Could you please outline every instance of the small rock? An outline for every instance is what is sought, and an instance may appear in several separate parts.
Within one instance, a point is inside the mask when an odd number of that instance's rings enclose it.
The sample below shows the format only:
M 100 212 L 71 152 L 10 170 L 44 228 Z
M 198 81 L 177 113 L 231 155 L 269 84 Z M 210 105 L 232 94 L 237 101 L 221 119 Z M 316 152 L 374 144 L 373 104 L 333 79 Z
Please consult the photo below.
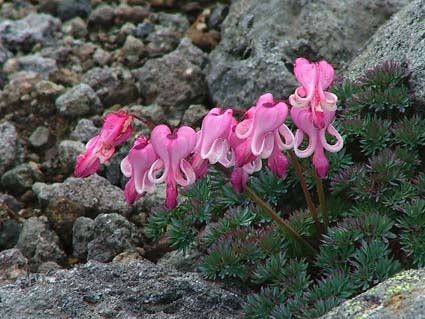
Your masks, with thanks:
M 43 175 L 39 168 L 37 164 L 33 162 L 21 164 L 6 172 L 1 176 L 1 180 L 2 186 L 12 192 L 20 194 L 30 189 L 34 183 L 41 180 Z
M 0 41 L 0 66 L 6 62 L 12 55 L 12 53 L 10 52 L 3 46 L 2 41 Z
M 203 254 L 195 249 L 192 249 L 191 251 L 185 254 L 181 251 L 172 251 L 167 253 L 158 260 L 157 265 L 169 268 L 170 267 L 174 268 L 182 272 L 196 272 L 198 267 L 201 265 Z
M 16 198 L 9 194 L 0 193 L 0 206 L 1 208 L 4 204 L 6 208 L 11 210 L 16 213 L 17 212 L 21 209 L 21 205 L 20 204 L 16 199 Z
M 198 62 L 206 59 L 206 55 L 200 50 L 192 45 L 188 39 L 185 39 L 176 50 L 162 58 L 152 59 L 147 61 L 144 66 L 133 71 L 134 76 L 136 77 L 140 95 L 144 98 L 146 104 L 157 104 L 167 109 L 172 107 L 181 112 L 189 105 L 203 102 L 208 94 L 204 77 L 201 66 Z
M 127 65 L 131 67 L 136 67 L 140 65 L 141 63 L 141 59 L 145 54 L 145 47 L 143 42 L 135 37 L 131 35 L 127 36 L 126 40 L 122 49 L 123 62 Z
M 226 5 L 221 4 L 217 4 L 214 8 L 209 17 L 208 22 L 208 28 L 210 29 L 214 29 L 218 31 L 220 31 L 220 27 L 222 23 L 227 15 L 229 11 L 229 7 Z
M 94 239 L 88 243 L 88 260 L 95 260 L 101 262 L 109 262 L 117 255 L 125 251 L 136 251 L 136 247 L 139 247 L 142 243 L 142 237 L 141 233 L 137 228 L 137 227 L 122 216 L 115 213 L 110 214 L 102 214 L 96 217 L 94 221 Z
M 41 126 L 36 128 L 30 136 L 29 139 L 30 144 L 34 147 L 39 148 L 46 145 L 49 141 L 50 133 L 48 128 L 43 126 Z
M 75 17 L 87 18 L 91 11 L 91 5 L 90 0 L 60 0 L 57 10 L 58 17 L 63 21 L 69 20 Z
M 114 10 L 111 6 L 107 5 L 103 5 L 99 7 L 98 7 L 91 13 L 89 18 L 88 21 L 88 27 L 91 29 L 99 29 L 103 28 L 108 29 L 112 27 L 114 22 L 115 14 Z
M 117 263 L 127 265 L 135 261 L 139 261 L 143 259 L 143 257 L 137 252 L 131 252 L 125 251 L 115 256 L 112 261 L 113 263 Z
M 173 7 L 175 4 L 176 0 L 148 0 L 148 1 L 152 7 L 157 8 L 168 7 L 166 8 Z
M 37 54 L 33 55 L 24 56 L 16 59 L 9 59 L 4 66 L 4 70 L 8 73 L 16 72 L 21 71 L 29 71 L 37 73 L 42 79 L 47 80 L 50 74 L 57 71 L 57 65 L 55 60 L 49 58 L 45 58 Z
M 85 147 L 83 143 L 79 141 L 64 140 L 60 142 L 58 147 L 59 159 L 61 165 L 65 172 L 70 173 L 74 171 L 76 161 L 76 157 L 81 154 L 85 151 Z
M 144 22 L 138 24 L 134 32 L 134 36 L 135 36 L 142 39 L 146 39 L 149 35 L 155 31 L 155 25 L 149 22 Z
M 199 127 L 202 122 L 202 120 L 208 112 L 207 108 L 203 105 L 199 104 L 194 104 L 196 105 L 190 105 L 186 111 L 185 112 L 181 122 L 181 125 L 186 125 L 195 127 L 195 125 Z
M 92 113 L 100 113 L 102 110 L 102 105 L 99 99 L 91 87 L 84 83 L 82 83 L 75 86 L 65 93 L 60 96 L 56 101 L 56 109 L 61 115 L 73 117 L 83 116 Z
M 71 200 L 67 198 L 58 198 L 50 203 L 46 209 L 45 213 L 51 224 L 53 229 L 58 235 L 63 245 L 67 249 L 72 247 L 73 229 L 73 225 L 76 219 L 84 215 L 85 211 L 83 207 L 78 203 Z
M 14 52 L 21 50 L 25 52 L 29 52 L 35 44 L 39 43 L 43 45 L 47 44 L 53 41 L 55 32 L 60 30 L 61 26 L 61 21 L 46 14 L 41 14 L 31 13 L 24 18 L 16 21 L 5 20 L 0 23 L 0 38 L 3 42 L 3 45 L 9 50 Z
M 73 251 L 73 256 L 79 259 L 83 260 L 87 259 L 88 248 L 88 244 L 94 237 L 94 221 L 87 217 L 80 217 L 75 220 L 72 231 L 73 235 L 72 239 Z
M 71 131 L 70 137 L 74 140 L 79 141 L 83 143 L 87 143 L 91 138 L 100 133 L 100 129 L 95 126 L 92 120 L 86 119 L 83 119 L 79 120 L 76 126 L 72 132 Z M 69 158 L 68 155 L 67 158 Z
M 106 65 L 110 62 L 111 58 L 111 54 L 107 51 L 104 50 L 100 48 L 99 48 L 94 52 L 93 57 L 94 61 L 99 65 L 103 65 L 102 66 Z
M 45 98 L 54 98 L 61 94 L 64 90 L 64 88 L 62 85 L 58 85 L 50 81 L 40 80 L 42 81 L 38 81 L 35 85 L 35 89 L 37 93 L 38 96 Z
M 53 261 L 48 261 L 43 263 L 38 267 L 37 272 L 43 274 L 47 274 L 53 271 L 59 270 L 63 268 L 55 262 Z
M 19 249 L 14 248 L 6 250 L 0 252 L 0 285 L 4 284 L 5 281 L 13 281 L 20 277 L 25 276 L 29 273 L 28 260 Z
M 48 220 L 46 216 L 41 216 L 39 217 L 32 217 L 24 221 L 22 230 L 20 234 L 19 239 L 15 247 L 21 250 L 23 255 L 29 259 L 29 263 L 32 269 L 37 269 L 43 262 L 50 261 L 60 262 L 64 260 L 65 254 L 60 246 L 60 242 L 58 236 L 48 228 Z
M 55 200 L 59 197 L 64 197 L 80 204 L 86 210 L 86 214 L 90 216 L 95 216 L 101 213 L 110 213 L 115 212 L 124 215 L 128 215 L 132 209 L 125 203 L 123 191 L 119 188 L 110 184 L 106 179 L 96 174 L 94 174 L 86 178 L 81 178 L 69 177 L 62 183 L 55 183 L 50 185 L 43 183 L 34 183 L 33 190 L 42 206 L 46 207 L 51 202 Z
M 7 168 L 9 168 L 16 158 L 17 148 L 17 140 L 18 138 L 16 129 L 14 125 L 10 122 L 4 122 L 0 124 L 0 146 L 1 144 L 0 151 L 0 175 L 2 175 Z
M 62 28 L 63 32 L 75 38 L 83 38 L 88 35 L 87 25 L 85 21 L 80 17 L 76 17 L 64 23 L 63 27 Z
M 115 9 L 115 14 L 116 22 L 118 23 L 129 22 L 136 23 L 136 24 L 141 22 L 150 15 L 150 11 L 146 8 L 141 6 L 130 6 L 123 4 L 122 4 Z

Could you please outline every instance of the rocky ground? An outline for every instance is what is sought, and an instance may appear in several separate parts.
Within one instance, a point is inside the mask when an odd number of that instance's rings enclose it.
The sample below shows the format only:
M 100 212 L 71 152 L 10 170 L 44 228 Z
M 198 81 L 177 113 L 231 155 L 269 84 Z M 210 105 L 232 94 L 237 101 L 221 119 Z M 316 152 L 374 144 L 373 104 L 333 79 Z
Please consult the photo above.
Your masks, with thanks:
M 199 260 L 199 252 L 187 258 L 175 253 L 163 254 L 170 248 L 154 246 L 144 237 L 143 228 L 150 211 L 162 203 L 164 196 L 162 190 L 130 207 L 125 204 L 122 188 L 125 182 L 118 166 L 132 142 L 121 148 L 111 162 L 97 174 L 83 180 L 72 176 L 75 156 L 84 150 L 84 144 L 100 130 L 104 113 L 123 108 L 157 123 L 196 125 L 209 108 L 218 105 L 246 109 L 265 91 L 283 99 L 296 87 L 291 65 L 296 57 L 303 56 L 312 60 L 326 59 L 333 63 L 341 75 L 352 76 L 377 63 L 391 59 L 408 64 L 417 101 L 425 107 L 425 5 L 423 1 L 393 0 L 296 1 L 284 0 L 191 1 L 187 0 L 20 0 L 10 1 L 0 0 L 0 286 L 0 318 L 242 318 L 243 294 L 240 290 L 203 281 L 195 272 L 194 261 Z M 147 130 L 138 124 L 135 132 Z M 158 261 L 159 267 L 147 260 Z

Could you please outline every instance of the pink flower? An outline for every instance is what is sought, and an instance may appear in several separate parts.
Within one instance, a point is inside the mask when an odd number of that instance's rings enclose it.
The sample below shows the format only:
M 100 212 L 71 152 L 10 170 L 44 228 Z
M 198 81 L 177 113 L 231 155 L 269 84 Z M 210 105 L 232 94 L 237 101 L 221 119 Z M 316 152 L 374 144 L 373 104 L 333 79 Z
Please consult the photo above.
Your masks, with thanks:
M 288 114 L 288 107 L 283 101 L 274 101 L 272 94 L 268 93 L 261 96 L 258 100 L 255 107 L 250 108 L 245 119 L 236 126 L 235 134 L 240 139 L 250 139 L 250 149 L 253 155 L 265 159 L 269 158 L 268 164 L 272 171 L 281 177 L 285 176 L 288 163 L 287 158 L 282 154 L 282 150 L 293 148 L 294 137 L 292 133 L 284 123 Z M 285 142 L 281 141 L 284 136 Z
M 125 176 L 130 178 L 125 187 L 124 195 L 128 204 L 132 204 L 136 200 L 141 197 L 147 192 L 151 192 L 156 186 L 148 179 L 148 172 L 153 163 L 158 159 L 158 157 L 152 146 L 144 136 L 139 136 L 135 141 L 133 146 L 126 157 L 121 161 L 121 170 Z
M 242 192 L 244 187 L 248 181 L 249 175 L 250 175 L 257 171 L 261 170 L 262 166 L 262 163 L 261 158 L 257 157 L 255 160 L 246 164 L 241 167 L 235 167 L 230 177 L 230 181 L 235 191 L 240 193 Z
M 77 177 L 85 177 L 94 173 L 98 170 L 99 166 L 109 160 L 115 152 L 115 147 L 124 142 L 129 138 L 132 132 L 132 128 L 131 124 L 132 120 L 132 116 L 121 110 L 119 113 L 109 113 L 105 118 L 101 132 L 88 141 L 85 152 L 77 157 L 74 173 Z
M 207 163 L 214 164 L 218 162 L 226 167 L 231 167 L 233 160 L 229 158 L 230 150 L 230 145 L 228 139 L 231 129 L 235 122 L 233 115 L 233 111 L 229 109 L 223 112 L 220 108 L 215 108 L 210 110 L 203 120 L 201 129 L 197 134 L 197 141 L 195 154 L 194 154 L 192 163 L 198 177 L 203 175 L 206 173 Z
M 177 185 L 187 186 L 195 182 L 196 176 L 194 169 L 186 159 L 193 151 L 196 143 L 196 133 L 191 127 L 184 126 L 173 132 L 165 125 L 158 125 L 153 130 L 151 134 L 151 142 L 152 146 L 159 158 L 152 164 L 148 173 L 148 177 L 151 182 L 157 184 L 165 181 L 167 186 L 166 193 L 166 199 L 165 206 L 172 210 L 177 204 Z
M 294 123 L 298 128 L 295 135 L 294 151 L 297 156 L 301 158 L 310 157 L 314 152 L 313 159 L 313 164 L 319 177 L 323 178 L 327 176 L 329 164 L 324 152 L 324 149 L 330 152 L 337 152 L 343 148 L 343 141 L 341 136 L 331 124 L 335 116 L 337 98 L 333 93 L 323 91 L 328 88 L 332 82 L 334 77 L 334 70 L 332 66 L 324 60 L 317 63 L 311 63 L 307 60 L 303 58 L 298 58 L 295 62 L 294 74 L 302 86 L 297 88 L 294 94 L 290 96 L 289 100 L 293 107 L 290 110 L 291 117 Z M 334 145 L 330 145 L 326 140 L 326 131 L 338 140 Z M 303 141 L 305 134 L 308 135 L 309 141 L 308 145 L 304 150 L 298 149 Z

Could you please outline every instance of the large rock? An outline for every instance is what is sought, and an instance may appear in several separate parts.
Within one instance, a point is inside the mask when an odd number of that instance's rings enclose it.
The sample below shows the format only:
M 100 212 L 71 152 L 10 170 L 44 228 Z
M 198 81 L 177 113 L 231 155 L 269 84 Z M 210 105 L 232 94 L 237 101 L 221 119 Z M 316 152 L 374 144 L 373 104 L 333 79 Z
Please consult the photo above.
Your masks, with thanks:
M 387 23 L 380 28 L 361 51 L 361 54 L 354 59 L 350 66 L 348 75 L 353 79 L 364 73 L 364 70 L 372 67 L 380 63 L 391 60 L 406 63 L 411 74 L 411 82 L 416 100 L 423 106 L 425 106 L 425 16 L 425 2 L 421 0 L 413 1 L 402 10 L 391 18 Z
M 376 319 L 425 319 L 425 269 L 418 270 L 410 270 L 400 273 L 360 295 L 343 303 L 321 318 L 322 319 L 355 319 L 359 318 Z
M 38 14 L 32 13 L 24 18 L 16 21 L 6 20 L 0 23 L 0 38 L 3 42 L 4 46 L 11 51 L 23 50 L 28 53 L 36 43 L 47 44 L 53 41 L 55 32 L 61 29 L 61 21 L 47 14 Z
M 15 159 L 17 155 L 17 140 L 18 138 L 16 129 L 14 125 L 10 122 L 0 123 L 0 146 L 1 144 L 0 151 L 0 177 L 7 168 L 11 166 Z
M 4 250 L 0 252 L 0 284 L 8 283 L 9 281 L 13 282 L 19 277 L 26 276 L 29 271 L 28 260 L 22 253 L 19 249 L 12 249 Z
M 352 0 L 336 1 L 332 0 L 312 1 L 276 0 L 258 1 L 254 0 L 241 0 L 232 2 L 229 13 L 222 26 L 222 40 L 210 55 L 210 62 L 207 79 L 211 95 L 216 104 L 229 107 L 247 108 L 252 105 L 261 94 L 271 91 L 278 99 L 286 98 L 296 86 L 292 73 L 293 61 L 301 55 L 314 61 L 325 59 L 338 66 L 345 64 L 357 53 L 359 49 L 378 27 L 387 20 L 389 16 L 401 8 L 408 0 L 382 0 L 376 1 Z
M 41 204 L 45 206 L 61 197 L 70 199 L 85 209 L 86 213 L 90 216 L 95 216 L 101 213 L 117 213 L 125 215 L 130 214 L 131 208 L 125 203 L 123 191 L 119 188 L 110 184 L 106 179 L 96 174 L 86 178 L 81 178 L 69 177 L 62 183 L 55 183 L 50 185 L 43 183 L 35 183 L 32 188 Z
M 202 70 L 203 65 L 206 61 L 206 55 L 199 49 L 193 46 L 188 39 L 183 39 L 178 48 L 174 51 L 161 58 L 151 59 L 142 67 L 133 72 L 137 80 L 140 95 L 144 98 L 145 104 L 157 104 L 168 109 L 173 109 L 181 112 L 191 104 L 203 103 L 207 95 L 207 87 Z
M 202 280 L 198 274 L 191 273 L 183 274 L 173 270 L 159 267 L 148 261 L 139 261 L 125 265 L 113 263 L 105 264 L 91 262 L 70 270 L 61 270 L 45 275 L 31 276 L 27 280 L 21 279 L 17 284 L 4 286 L 0 290 L 0 312 L 2 318 L 15 319 L 43 319 L 74 318 L 87 319 L 91 318 L 150 319 L 185 319 L 189 318 L 206 319 L 235 319 L 243 317 L 241 308 L 243 304 L 241 297 L 218 287 L 214 284 Z

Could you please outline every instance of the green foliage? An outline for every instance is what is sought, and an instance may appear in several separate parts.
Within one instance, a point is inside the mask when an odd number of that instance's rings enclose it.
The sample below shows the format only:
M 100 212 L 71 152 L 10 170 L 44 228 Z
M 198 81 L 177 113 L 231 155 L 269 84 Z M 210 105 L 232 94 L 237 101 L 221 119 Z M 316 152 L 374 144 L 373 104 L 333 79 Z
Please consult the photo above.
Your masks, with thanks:
M 186 251 L 194 246 L 206 254 L 199 269 L 208 280 L 224 280 L 241 281 L 255 292 L 248 296 L 244 311 L 247 319 L 317 318 L 342 302 L 388 278 L 405 267 L 425 267 L 425 120 L 410 99 L 408 75 L 403 66 L 389 61 L 367 72 L 356 81 L 344 80 L 331 89 L 338 97 L 340 119 L 333 124 L 344 137 L 345 147 L 340 153 L 326 153 L 330 163 L 329 178 L 324 184 L 329 211 L 330 224 L 325 233 L 317 232 L 292 164 L 285 179 L 280 179 L 266 168 L 250 177 L 249 186 L 275 210 L 289 225 L 318 250 L 318 255 L 308 258 L 303 246 L 275 225 L 270 217 L 244 194 L 235 193 L 226 176 L 213 169 L 206 178 L 199 180 L 183 192 L 184 201 L 173 211 L 159 211 L 152 213 L 145 228 L 145 233 L 152 241 L 167 237 L 171 246 Z M 308 187 L 316 204 L 317 200 L 315 181 L 311 173 L 311 158 L 300 160 Z

